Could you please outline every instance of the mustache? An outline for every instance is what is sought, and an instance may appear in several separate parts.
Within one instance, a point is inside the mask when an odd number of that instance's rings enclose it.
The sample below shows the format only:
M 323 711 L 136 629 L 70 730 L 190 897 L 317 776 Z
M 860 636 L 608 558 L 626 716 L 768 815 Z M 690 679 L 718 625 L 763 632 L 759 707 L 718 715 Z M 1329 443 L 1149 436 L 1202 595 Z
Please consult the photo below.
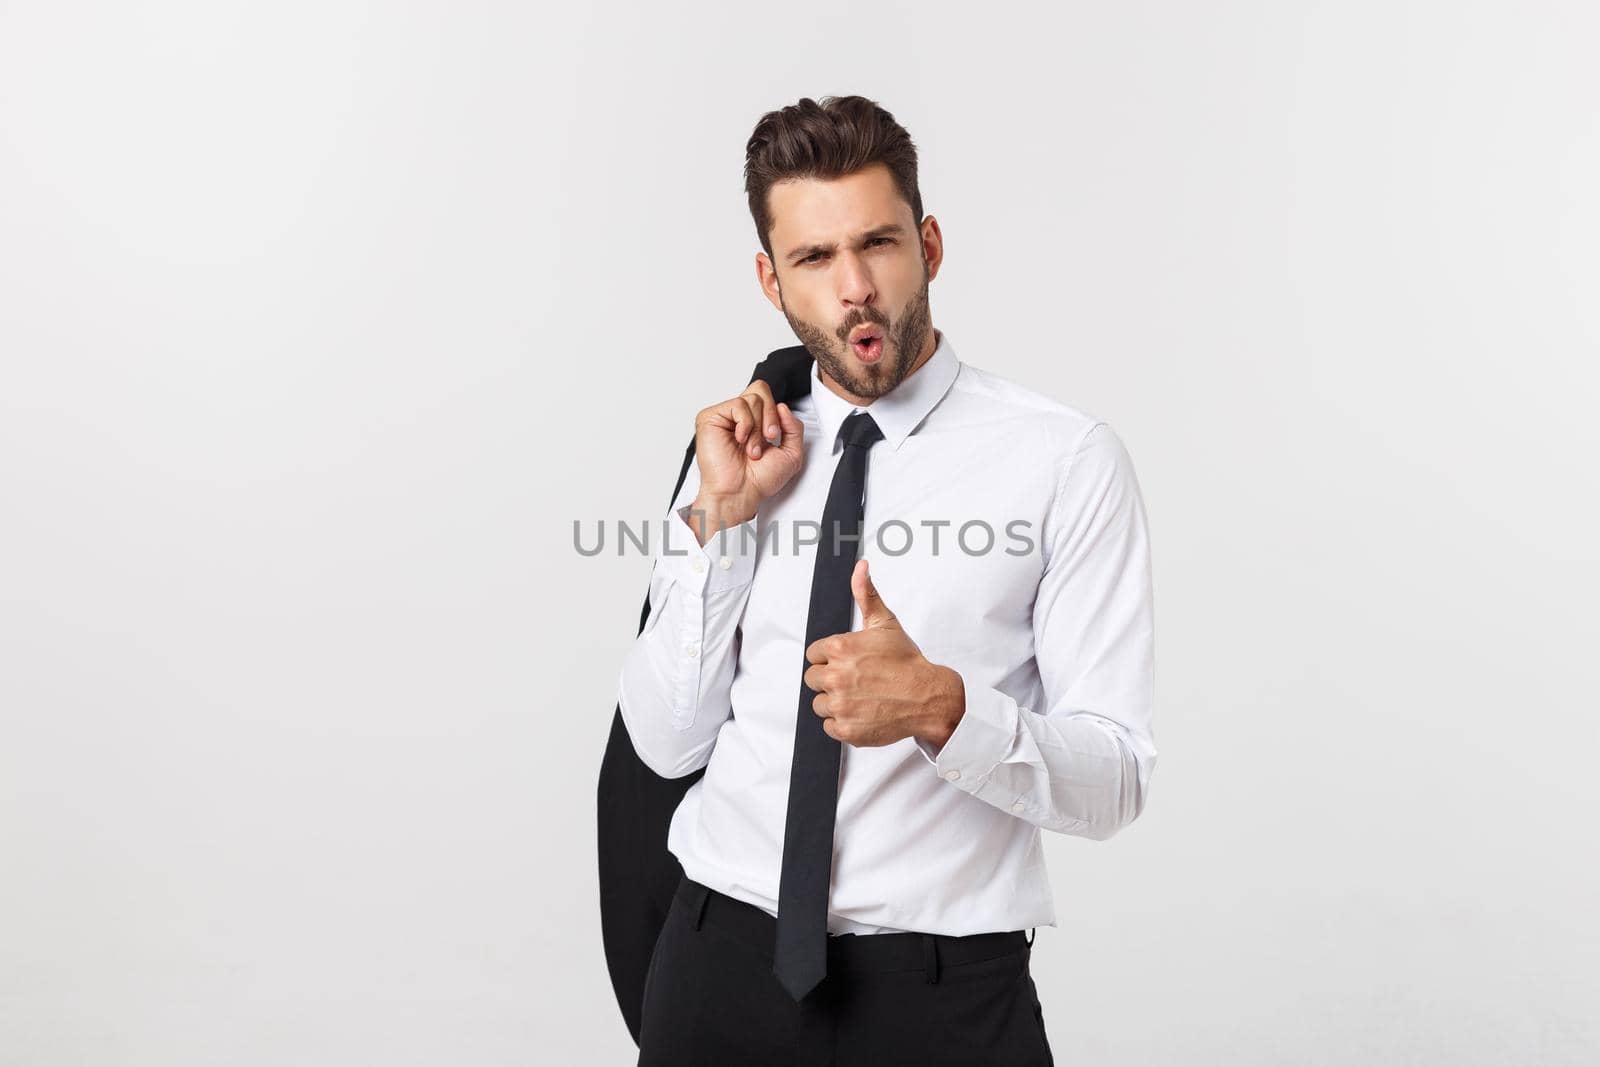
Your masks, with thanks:
M 842 342 L 849 343 L 849 333 L 860 325 L 871 324 L 879 326 L 883 330 L 885 339 L 888 340 L 891 334 L 891 323 L 887 316 L 868 313 L 849 320 L 842 324 L 836 334 Z

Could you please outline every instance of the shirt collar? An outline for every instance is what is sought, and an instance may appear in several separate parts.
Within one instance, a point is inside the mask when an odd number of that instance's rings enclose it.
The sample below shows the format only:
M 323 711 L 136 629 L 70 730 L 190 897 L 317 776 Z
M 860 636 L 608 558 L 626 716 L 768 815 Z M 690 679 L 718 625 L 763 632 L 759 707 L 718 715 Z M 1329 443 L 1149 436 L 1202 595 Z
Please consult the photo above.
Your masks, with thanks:
M 867 411 L 882 432 L 884 443 L 895 451 L 933 409 L 954 381 L 959 369 L 959 361 L 944 332 L 936 329 L 936 349 L 927 361 L 889 392 L 862 407 L 838 395 L 822 382 L 818 365 L 814 362 L 811 371 L 811 394 L 819 422 L 823 441 L 828 442 L 830 453 L 837 450 L 838 430 L 847 416 L 858 409 Z

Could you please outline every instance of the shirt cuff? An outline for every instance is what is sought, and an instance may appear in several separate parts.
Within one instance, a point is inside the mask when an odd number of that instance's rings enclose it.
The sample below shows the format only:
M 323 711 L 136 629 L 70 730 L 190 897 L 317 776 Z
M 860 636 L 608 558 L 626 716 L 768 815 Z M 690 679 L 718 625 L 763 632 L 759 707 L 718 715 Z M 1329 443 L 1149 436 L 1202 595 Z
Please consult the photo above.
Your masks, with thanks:
M 721 530 L 711 536 L 705 545 L 699 545 L 687 518 L 692 505 L 686 505 L 672 510 L 665 525 L 663 546 L 656 559 L 664 576 L 699 597 L 741 587 L 752 582 L 759 545 L 754 519 Z
M 914 739 L 918 749 L 943 779 L 969 791 L 975 789 L 1013 750 L 1021 724 L 1017 703 L 991 687 L 974 685 L 963 671 L 962 676 L 966 697 L 964 714 L 942 748 L 936 751 L 931 743 L 921 738 Z

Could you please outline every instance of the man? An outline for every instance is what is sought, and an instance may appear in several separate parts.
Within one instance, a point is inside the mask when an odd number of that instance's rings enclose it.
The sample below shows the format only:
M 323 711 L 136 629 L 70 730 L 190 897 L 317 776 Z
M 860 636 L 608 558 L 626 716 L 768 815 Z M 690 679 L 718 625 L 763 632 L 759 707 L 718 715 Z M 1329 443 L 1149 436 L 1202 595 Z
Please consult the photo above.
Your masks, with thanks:
M 803 101 L 762 117 L 747 147 L 746 187 L 762 250 L 755 258 L 760 286 L 814 359 L 810 392 L 789 405 L 763 379 L 695 416 L 694 462 L 672 507 L 651 576 L 648 619 L 623 664 L 617 701 L 638 758 L 665 780 L 702 772 L 673 813 L 666 843 L 684 871 L 644 979 L 639 1064 L 1050 1064 L 1025 929 L 1056 924 L 1039 831 L 1104 840 L 1141 814 L 1157 755 L 1152 734 L 1153 608 L 1146 516 L 1129 456 L 1106 422 L 963 362 L 932 322 L 927 289 L 943 263 L 940 225 L 922 212 L 913 142 L 887 111 L 860 96 Z

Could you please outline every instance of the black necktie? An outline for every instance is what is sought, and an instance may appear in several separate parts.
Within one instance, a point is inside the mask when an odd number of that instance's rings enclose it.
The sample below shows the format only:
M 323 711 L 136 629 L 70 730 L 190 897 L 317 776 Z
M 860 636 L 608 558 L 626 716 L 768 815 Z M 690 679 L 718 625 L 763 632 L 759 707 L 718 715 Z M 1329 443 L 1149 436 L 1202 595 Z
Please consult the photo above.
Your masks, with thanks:
M 827 919 L 840 762 L 840 742 L 828 735 L 812 706 L 816 693 L 801 680 L 784 841 L 774 953 L 774 974 L 798 1003 L 825 976 L 827 960 Z M 857 410 L 845 419 L 839 432 L 843 445 L 825 505 L 812 582 L 805 644 L 849 630 L 853 603 L 850 580 L 859 552 L 868 451 L 883 434 L 869 414 Z M 801 675 L 810 665 L 802 656 Z

